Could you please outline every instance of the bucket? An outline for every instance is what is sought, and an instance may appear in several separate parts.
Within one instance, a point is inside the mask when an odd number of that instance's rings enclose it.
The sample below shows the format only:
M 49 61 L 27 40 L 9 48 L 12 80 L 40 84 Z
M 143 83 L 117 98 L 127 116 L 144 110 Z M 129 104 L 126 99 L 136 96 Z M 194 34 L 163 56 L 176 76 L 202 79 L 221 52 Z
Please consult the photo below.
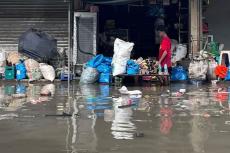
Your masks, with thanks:
M 5 79 L 7 80 L 11 80 L 15 79 L 15 67 L 13 66 L 5 66 Z

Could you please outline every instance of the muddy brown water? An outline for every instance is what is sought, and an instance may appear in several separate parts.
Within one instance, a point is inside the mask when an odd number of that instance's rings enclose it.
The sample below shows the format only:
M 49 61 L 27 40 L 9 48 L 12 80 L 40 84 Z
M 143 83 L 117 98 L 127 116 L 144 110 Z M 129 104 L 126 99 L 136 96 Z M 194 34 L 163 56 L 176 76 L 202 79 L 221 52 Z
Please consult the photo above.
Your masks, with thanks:
M 65 83 L 45 84 L 26 84 L 2 83 L 0 89 L 0 152 L 5 153 L 139 153 L 143 152 L 148 153 L 230 153 L 230 147 L 229 143 L 230 137 L 229 89 L 227 85 L 219 85 L 215 86 L 207 85 L 200 86 L 184 84 L 173 84 L 169 87 L 150 86 L 140 87 L 128 87 L 129 90 L 141 90 L 143 93 L 142 97 L 134 96 L 120 95 L 118 91 L 115 87 L 106 85 L 85 85 L 79 86 L 76 82 L 69 86 Z M 51 97 L 40 96 L 40 91 L 53 93 Z M 186 93 L 183 95 L 176 92 L 180 89 L 186 89 Z M 132 103 L 131 107 L 118 108 L 118 106 L 126 105 Z M 21 98 L 14 98 L 20 94 Z

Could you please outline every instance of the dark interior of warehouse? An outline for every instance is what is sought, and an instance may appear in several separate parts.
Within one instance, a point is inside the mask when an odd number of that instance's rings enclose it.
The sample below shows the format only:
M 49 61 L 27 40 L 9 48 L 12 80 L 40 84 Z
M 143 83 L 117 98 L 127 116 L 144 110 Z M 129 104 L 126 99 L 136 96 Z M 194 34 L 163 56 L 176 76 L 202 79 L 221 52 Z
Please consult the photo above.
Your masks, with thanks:
M 169 1 L 144 1 L 126 4 L 119 4 L 114 5 L 108 4 L 93 4 L 98 7 L 98 43 L 97 45 L 98 49 L 98 53 L 102 53 L 106 56 L 113 56 L 113 42 L 115 38 L 118 38 L 135 43 L 135 46 L 132 55 L 133 58 L 144 57 L 142 58 L 151 57 L 158 57 L 159 42 L 156 30 L 158 25 L 163 25 L 166 27 L 167 31 L 169 37 L 178 41 L 179 43 L 188 44 L 189 38 L 188 39 L 189 27 L 189 0 L 173 0 Z

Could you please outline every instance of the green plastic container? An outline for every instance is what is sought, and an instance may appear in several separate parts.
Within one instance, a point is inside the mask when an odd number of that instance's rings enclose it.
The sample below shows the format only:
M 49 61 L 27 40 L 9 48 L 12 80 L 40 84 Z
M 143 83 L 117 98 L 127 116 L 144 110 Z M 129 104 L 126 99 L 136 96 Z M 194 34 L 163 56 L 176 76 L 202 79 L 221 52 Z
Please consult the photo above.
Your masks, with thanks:
M 11 80 L 15 79 L 15 67 L 13 66 L 5 66 L 5 79 L 7 80 Z

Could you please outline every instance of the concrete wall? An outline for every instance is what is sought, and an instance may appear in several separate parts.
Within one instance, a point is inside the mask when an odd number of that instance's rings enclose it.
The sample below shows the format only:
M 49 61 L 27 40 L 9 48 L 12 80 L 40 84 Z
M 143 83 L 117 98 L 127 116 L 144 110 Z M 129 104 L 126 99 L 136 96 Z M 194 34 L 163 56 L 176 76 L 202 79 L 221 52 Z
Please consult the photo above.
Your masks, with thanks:
M 214 35 L 215 42 L 216 41 L 220 43 L 224 43 L 225 45 L 225 50 L 228 49 L 230 49 L 230 0 L 210 0 L 210 3 L 208 7 L 206 12 L 204 14 L 205 18 L 206 16 L 207 21 L 209 24 L 210 34 Z

